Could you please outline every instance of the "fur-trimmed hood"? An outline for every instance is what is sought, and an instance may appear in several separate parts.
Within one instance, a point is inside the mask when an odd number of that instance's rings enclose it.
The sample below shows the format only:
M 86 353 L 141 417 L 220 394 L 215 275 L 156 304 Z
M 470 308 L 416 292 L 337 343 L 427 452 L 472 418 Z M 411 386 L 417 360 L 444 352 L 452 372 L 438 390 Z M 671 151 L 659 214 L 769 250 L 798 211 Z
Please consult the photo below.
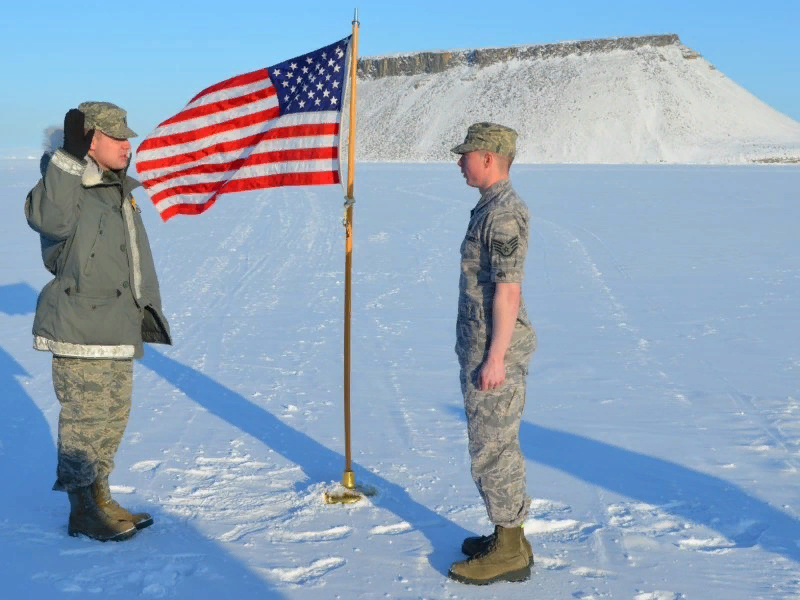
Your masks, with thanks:
M 43 133 L 43 153 L 40 159 L 40 170 L 42 177 L 44 177 L 47 167 L 55 151 L 63 146 L 64 132 L 63 128 L 58 126 L 50 126 L 45 129 Z
M 63 147 L 64 137 L 64 132 L 63 127 L 55 126 L 50 126 L 45 129 L 43 133 L 43 154 L 40 160 L 40 171 L 43 178 L 51 159 L 57 150 Z M 100 184 L 103 178 L 103 171 L 95 161 L 88 155 L 84 157 L 86 165 L 81 177 L 81 183 L 86 187 L 91 187 Z M 125 169 L 122 174 L 126 173 L 128 169 Z

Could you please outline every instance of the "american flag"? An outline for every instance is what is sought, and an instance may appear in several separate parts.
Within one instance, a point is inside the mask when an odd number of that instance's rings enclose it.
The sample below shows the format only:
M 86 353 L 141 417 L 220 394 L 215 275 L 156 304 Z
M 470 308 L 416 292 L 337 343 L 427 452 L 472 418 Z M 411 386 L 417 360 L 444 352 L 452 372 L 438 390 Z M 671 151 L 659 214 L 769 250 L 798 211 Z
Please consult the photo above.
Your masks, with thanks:
M 136 169 L 153 203 L 164 221 L 177 214 L 199 214 L 208 209 L 221 194 L 282 186 L 339 184 L 339 132 L 345 84 L 345 62 L 351 35 L 338 42 L 267 68 L 236 76 L 209 87 L 195 96 L 182 111 L 160 124 L 137 148 Z

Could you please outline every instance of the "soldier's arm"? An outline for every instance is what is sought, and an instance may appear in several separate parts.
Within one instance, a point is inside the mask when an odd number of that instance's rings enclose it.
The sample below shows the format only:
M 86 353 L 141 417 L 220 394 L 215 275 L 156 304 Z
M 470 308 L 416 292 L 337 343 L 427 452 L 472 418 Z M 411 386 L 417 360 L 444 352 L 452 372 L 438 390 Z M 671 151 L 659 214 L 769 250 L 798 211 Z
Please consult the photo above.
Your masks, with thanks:
M 524 275 L 524 261 L 527 248 L 527 238 L 526 233 L 517 217 L 512 212 L 504 212 L 494 217 L 488 229 L 489 233 L 487 241 L 491 265 L 491 279 L 495 284 L 492 315 L 492 331 L 488 353 L 479 377 L 479 386 L 484 390 L 500 386 L 505 380 L 505 356 L 509 346 L 518 314 L 521 294 L 521 285 Z
M 482 390 L 491 389 L 502 385 L 505 380 L 505 356 L 511 340 L 519 310 L 521 287 L 519 283 L 497 283 L 493 299 L 492 332 L 488 354 L 480 374 L 479 385 Z
M 48 239 L 56 241 L 68 238 L 75 229 L 80 211 L 79 200 L 82 189 L 81 177 L 84 167 L 83 163 L 60 149 L 55 153 L 47 166 L 44 176 L 28 194 L 25 205 L 25 216 L 30 227 Z

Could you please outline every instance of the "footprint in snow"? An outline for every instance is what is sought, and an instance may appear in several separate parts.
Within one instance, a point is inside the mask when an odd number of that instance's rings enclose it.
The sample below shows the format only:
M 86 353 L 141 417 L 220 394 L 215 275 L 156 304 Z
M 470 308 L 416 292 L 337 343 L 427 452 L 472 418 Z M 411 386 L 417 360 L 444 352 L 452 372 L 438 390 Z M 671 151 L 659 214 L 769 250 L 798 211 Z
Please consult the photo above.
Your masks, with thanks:
M 307 567 L 261 569 L 257 569 L 263 572 L 269 577 L 276 580 L 288 583 L 297 584 L 305 584 L 312 580 L 321 578 L 327 573 L 346 564 L 346 560 L 339 557 L 329 557 L 314 561 Z
M 648 592 L 638 593 L 633 600 L 680 600 L 685 597 L 681 594 L 677 594 L 669 591 L 655 591 L 653 592 Z
M 322 531 L 292 532 L 277 532 L 271 536 L 273 541 L 292 542 L 325 541 L 342 539 L 350 535 L 352 529 L 347 526 L 338 526 Z
M 149 460 L 147 461 L 141 461 L 134 464 L 130 467 L 130 470 L 136 472 L 146 472 L 153 471 L 160 466 L 162 461 L 158 460 Z
M 413 529 L 409 522 L 402 522 L 398 524 L 378 526 L 372 528 L 369 533 L 373 535 L 395 535 L 404 533 Z

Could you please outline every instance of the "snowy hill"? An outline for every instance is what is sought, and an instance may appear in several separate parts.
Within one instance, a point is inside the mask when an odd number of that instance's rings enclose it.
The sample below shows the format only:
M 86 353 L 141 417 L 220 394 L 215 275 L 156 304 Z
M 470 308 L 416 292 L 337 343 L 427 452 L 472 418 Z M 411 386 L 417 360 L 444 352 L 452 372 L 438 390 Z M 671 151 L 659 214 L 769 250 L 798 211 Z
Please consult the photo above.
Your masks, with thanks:
M 518 163 L 703 163 L 800 162 L 800 123 L 772 109 L 723 74 L 698 53 L 682 44 L 676 34 L 474 50 L 423 52 L 361 59 L 359 66 L 357 159 L 376 161 L 453 161 L 449 149 L 462 140 L 468 124 L 487 119 L 511 126 L 520 132 Z

